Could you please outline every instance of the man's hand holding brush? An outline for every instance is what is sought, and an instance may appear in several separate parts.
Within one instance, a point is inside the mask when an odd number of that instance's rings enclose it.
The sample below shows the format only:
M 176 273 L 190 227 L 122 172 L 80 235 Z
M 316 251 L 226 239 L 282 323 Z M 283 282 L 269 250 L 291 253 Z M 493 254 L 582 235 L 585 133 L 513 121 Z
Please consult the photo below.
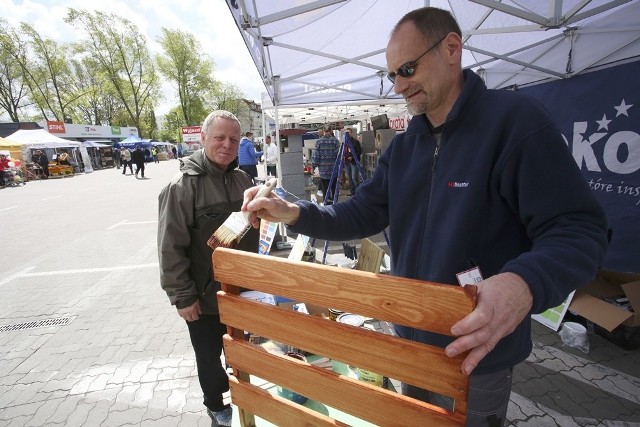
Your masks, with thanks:
M 300 210 L 298 206 L 279 197 L 272 192 L 265 197 L 255 197 L 260 189 L 260 186 L 255 186 L 244 191 L 244 201 L 241 209 L 243 213 L 249 213 L 249 221 L 253 227 L 258 228 L 260 224 L 260 218 L 274 222 L 282 222 L 288 225 L 295 224 L 300 214 Z

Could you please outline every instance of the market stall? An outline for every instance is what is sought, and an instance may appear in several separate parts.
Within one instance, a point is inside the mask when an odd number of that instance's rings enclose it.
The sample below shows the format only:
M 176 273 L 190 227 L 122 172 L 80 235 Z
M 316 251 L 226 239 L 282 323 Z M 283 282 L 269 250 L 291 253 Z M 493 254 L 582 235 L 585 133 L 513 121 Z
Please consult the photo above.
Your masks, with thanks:
M 113 145 L 107 144 L 108 140 L 102 140 L 98 141 L 94 140 L 86 140 L 81 142 L 82 146 L 84 146 L 89 154 L 93 168 L 96 169 L 111 168 L 115 166 L 113 155 Z
M 90 164 L 86 167 L 85 165 L 89 159 L 86 149 L 82 152 L 80 143 L 75 141 L 66 140 L 53 135 L 42 129 L 27 130 L 21 129 L 8 136 L 7 139 L 20 147 L 21 156 L 24 161 L 24 172 L 27 179 L 35 179 L 46 176 L 43 166 L 35 164 L 32 160 L 38 149 L 42 152 L 43 157 L 47 159 L 45 166 L 52 165 L 54 176 L 68 176 L 73 174 L 73 172 L 92 171 Z M 69 174 L 67 168 L 58 169 L 57 157 L 64 152 L 69 155 L 68 163 L 73 166 L 72 174 Z

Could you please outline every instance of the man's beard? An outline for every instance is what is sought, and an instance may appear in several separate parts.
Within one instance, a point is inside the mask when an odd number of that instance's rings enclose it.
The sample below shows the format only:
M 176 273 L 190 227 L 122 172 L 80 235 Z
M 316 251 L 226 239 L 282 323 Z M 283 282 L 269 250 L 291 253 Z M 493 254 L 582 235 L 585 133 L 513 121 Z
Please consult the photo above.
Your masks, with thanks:
M 427 110 L 426 95 L 424 100 L 418 102 L 418 101 L 412 98 L 411 103 L 407 100 L 407 108 L 408 112 L 411 116 L 415 116 L 425 114 Z M 419 87 L 418 90 L 412 91 L 412 95 L 418 94 L 419 92 L 423 92 L 423 95 L 425 95 L 422 87 Z

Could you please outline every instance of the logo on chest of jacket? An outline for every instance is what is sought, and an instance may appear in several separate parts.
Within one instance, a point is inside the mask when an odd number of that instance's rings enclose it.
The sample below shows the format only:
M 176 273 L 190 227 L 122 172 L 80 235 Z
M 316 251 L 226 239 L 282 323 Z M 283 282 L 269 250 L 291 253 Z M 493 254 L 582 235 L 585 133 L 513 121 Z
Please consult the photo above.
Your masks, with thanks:
M 450 181 L 447 183 L 447 187 L 450 188 L 465 188 L 469 186 L 469 183 L 467 182 L 460 182 L 454 181 Z

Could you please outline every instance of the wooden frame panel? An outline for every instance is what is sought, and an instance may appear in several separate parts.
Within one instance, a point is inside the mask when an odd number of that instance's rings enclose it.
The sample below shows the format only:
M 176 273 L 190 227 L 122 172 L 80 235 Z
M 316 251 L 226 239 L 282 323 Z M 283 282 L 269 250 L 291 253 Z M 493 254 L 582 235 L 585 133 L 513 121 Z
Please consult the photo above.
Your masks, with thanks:
M 249 379 L 252 375 L 294 391 L 336 409 L 379 425 L 465 425 L 469 378 L 461 373 L 461 364 L 466 354 L 451 359 L 445 356 L 443 349 L 289 310 L 238 297 L 241 288 L 260 291 L 315 305 L 333 308 L 442 334 L 450 335 L 451 326 L 474 309 L 477 299 L 476 286 L 458 287 L 257 255 L 223 248 L 214 250 L 215 278 L 221 282 L 223 291 L 217 293 L 221 319 L 228 327 L 229 335 L 224 336 L 225 354 L 237 377 L 231 380 L 232 400 L 240 409 L 242 426 L 255 426 L 252 413 L 278 425 L 344 425 L 339 422 L 282 398 L 271 394 L 250 383 Z M 244 330 L 252 333 L 420 387 L 453 397 L 456 405 L 453 412 L 319 368 L 286 356 L 273 354 L 258 346 L 244 342 Z

